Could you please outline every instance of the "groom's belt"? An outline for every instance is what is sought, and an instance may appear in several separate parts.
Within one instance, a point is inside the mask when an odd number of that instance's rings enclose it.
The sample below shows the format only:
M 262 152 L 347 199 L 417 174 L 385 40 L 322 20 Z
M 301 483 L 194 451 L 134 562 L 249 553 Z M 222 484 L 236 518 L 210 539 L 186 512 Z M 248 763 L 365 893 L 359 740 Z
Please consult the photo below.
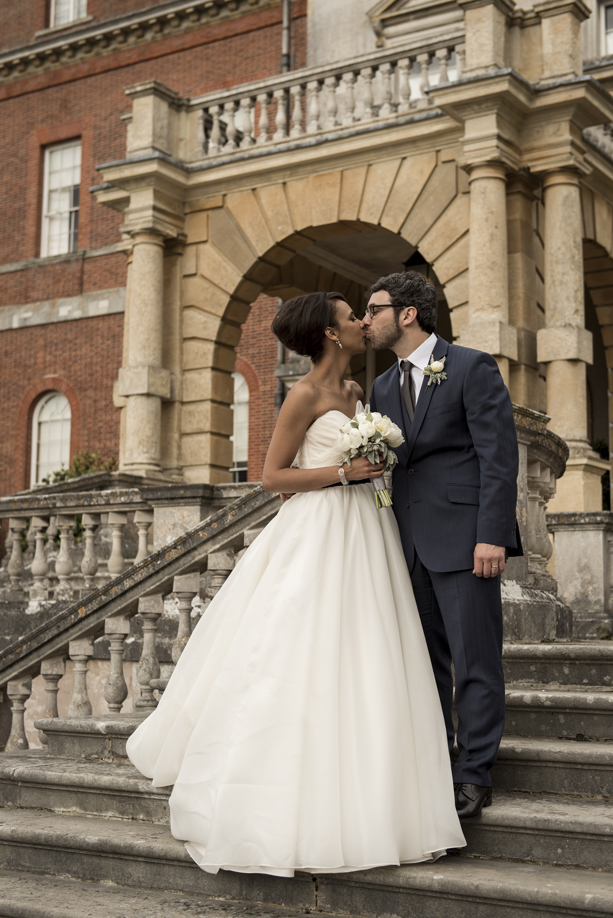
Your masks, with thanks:
M 336 482 L 327 486 L 324 486 L 324 489 L 334 487 L 339 487 L 364 484 L 370 482 L 371 478 L 367 478 L 359 481 L 349 480 L 347 481 L 347 485 L 343 485 L 341 481 Z

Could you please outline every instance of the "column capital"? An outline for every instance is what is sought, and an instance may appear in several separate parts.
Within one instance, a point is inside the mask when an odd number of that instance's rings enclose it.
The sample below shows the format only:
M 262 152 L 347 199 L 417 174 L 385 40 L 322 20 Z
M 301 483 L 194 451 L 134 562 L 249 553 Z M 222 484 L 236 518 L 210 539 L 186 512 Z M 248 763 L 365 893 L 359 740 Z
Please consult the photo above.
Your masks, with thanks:
M 511 171 L 509 166 L 502 161 L 496 160 L 472 163 L 464 162 L 461 167 L 469 174 L 469 184 L 476 180 L 489 179 L 501 180 L 506 182 L 508 173 Z
M 560 167 L 544 173 L 542 177 L 543 185 L 545 189 L 558 185 L 563 185 L 580 186 L 581 172 L 579 168 L 567 167 Z

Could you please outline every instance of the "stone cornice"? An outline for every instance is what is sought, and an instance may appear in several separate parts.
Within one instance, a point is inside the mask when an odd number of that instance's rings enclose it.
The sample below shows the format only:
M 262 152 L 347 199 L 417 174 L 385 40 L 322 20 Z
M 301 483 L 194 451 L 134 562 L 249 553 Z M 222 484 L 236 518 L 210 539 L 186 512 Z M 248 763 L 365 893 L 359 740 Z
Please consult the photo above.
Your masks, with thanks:
M 194 30 L 204 25 L 234 18 L 253 11 L 280 5 L 281 0 L 172 0 L 150 8 L 102 22 L 86 22 L 82 28 L 60 33 L 55 32 L 27 45 L 0 53 L 0 85 L 9 82 L 123 50 Z

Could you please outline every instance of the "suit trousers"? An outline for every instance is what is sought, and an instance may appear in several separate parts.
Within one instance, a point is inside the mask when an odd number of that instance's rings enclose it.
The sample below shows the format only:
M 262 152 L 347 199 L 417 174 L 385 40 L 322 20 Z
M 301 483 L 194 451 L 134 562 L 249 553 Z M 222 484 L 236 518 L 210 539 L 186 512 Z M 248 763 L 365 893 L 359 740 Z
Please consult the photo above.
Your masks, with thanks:
M 452 718 L 453 686 L 452 661 L 455 674 L 455 706 L 458 718 L 457 743 L 459 754 L 453 766 L 453 781 L 491 787 L 490 770 L 495 763 L 504 725 L 505 709 L 505 691 L 502 661 L 502 611 L 500 578 L 478 578 L 469 570 L 438 572 L 428 570 L 416 554 L 411 576 L 416 600 L 435 676 L 445 720 L 450 756 L 454 745 L 454 726 Z

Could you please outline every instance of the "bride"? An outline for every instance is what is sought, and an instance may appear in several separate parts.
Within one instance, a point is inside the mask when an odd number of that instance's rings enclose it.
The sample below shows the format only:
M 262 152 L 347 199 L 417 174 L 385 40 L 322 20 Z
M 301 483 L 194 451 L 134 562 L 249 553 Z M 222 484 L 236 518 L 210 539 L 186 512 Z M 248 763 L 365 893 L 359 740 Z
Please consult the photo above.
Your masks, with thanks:
M 293 386 L 281 410 L 264 467 L 263 488 L 292 496 L 249 548 L 194 630 L 159 704 L 128 741 L 128 754 L 135 766 L 157 786 L 175 785 L 170 798 L 171 830 L 202 869 L 292 876 L 295 870 L 330 873 L 434 860 L 448 849 L 465 845 L 457 815 L 443 715 L 392 509 L 376 510 L 371 478 L 382 476 L 383 468 L 359 457 L 343 469 L 348 485 L 341 481 L 335 444 L 340 426 L 353 416 L 363 393 L 358 385 L 344 378 L 352 357 L 367 349 L 362 325 L 340 293 L 316 293 L 286 301 L 273 321 L 273 330 L 286 347 L 313 360 L 313 369 Z

